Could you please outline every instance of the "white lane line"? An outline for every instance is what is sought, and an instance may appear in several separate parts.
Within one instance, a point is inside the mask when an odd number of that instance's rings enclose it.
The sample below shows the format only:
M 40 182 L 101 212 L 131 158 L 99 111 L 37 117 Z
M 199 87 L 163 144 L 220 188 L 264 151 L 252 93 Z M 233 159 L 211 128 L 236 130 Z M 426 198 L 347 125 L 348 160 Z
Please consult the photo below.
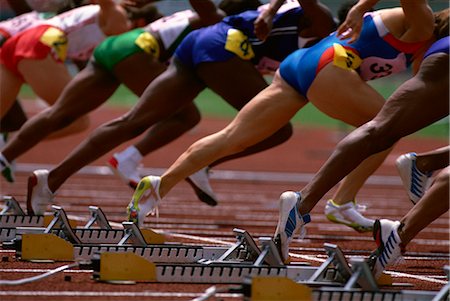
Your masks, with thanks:
M 315 174 L 311 173 L 278 172 L 243 171 L 229 170 L 213 170 L 210 175 L 210 179 L 225 180 L 256 181 L 280 182 L 289 183 L 301 183 L 310 182 Z M 384 176 L 371 175 L 365 184 L 370 185 L 401 186 L 402 184 L 400 178 L 397 176 L 392 176 L 382 175 Z M 86 166 L 79 170 L 77 174 L 92 175 L 114 175 L 109 168 L 105 166 Z M 21 164 L 17 164 L 16 171 L 29 173 L 37 169 L 46 169 L 51 170 L 56 165 L 48 164 L 19 163 Z M 142 171 L 143 174 L 161 175 L 167 169 L 155 168 L 144 168 Z
M 419 280 L 437 283 L 442 284 L 447 284 L 448 282 L 448 281 L 436 279 L 434 279 L 434 276 L 426 276 L 409 274 L 400 272 L 390 271 L 385 271 L 385 273 L 389 274 L 394 277 L 398 277 L 418 279 Z
M 195 293 L 173 292 L 153 292 L 149 291 L 133 292 L 121 292 L 87 291 L 83 292 L 79 291 L 0 291 L 0 296 L 59 296 L 82 297 L 155 297 L 178 298 L 187 298 L 185 297 L 194 298 L 199 296 L 203 293 Z M 222 298 L 242 298 L 242 294 L 228 293 L 219 293 L 215 296 Z

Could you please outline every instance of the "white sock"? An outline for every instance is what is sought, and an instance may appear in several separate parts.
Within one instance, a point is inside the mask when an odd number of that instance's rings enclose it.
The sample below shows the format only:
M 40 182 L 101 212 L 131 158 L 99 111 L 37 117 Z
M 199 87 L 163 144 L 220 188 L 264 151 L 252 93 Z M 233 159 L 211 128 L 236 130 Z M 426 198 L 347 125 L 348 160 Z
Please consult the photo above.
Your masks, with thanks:
M 0 160 L 2 163 L 2 165 L 5 164 L 5 167 L 10 166 L 11 166 L 11 163 L 6 159 L 2 153 L 0 153 Z
M 130 158 L 133 162 L 138 163 L 143 159 L 143 157 L 137 148 L 133 145 L 131 146 L 130 146 L 126 149 L 117 155 L 118 159 L 121 160 L 126 159 L 130 160 Z

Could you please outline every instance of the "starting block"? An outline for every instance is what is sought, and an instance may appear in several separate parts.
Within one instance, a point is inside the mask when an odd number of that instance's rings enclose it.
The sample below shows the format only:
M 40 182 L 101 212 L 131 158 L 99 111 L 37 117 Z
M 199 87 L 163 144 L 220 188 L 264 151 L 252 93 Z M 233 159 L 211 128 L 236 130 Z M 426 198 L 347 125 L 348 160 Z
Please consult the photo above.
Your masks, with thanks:
M 151 277 L 148 277 L 149 281 L 154 282 L 187 283 L 240 283 L 247 277 L 284 277 L 298 283 L 316 286 L 323 285 L 344 287 L 345 281 L 351 278 L 352 271 L 346 262 L 343 268 L 332 266 L 329 262 L 337 262 L 345 258 L 338 247 L 327 246 L 330 254 L 334 251 L 338 254 L 319 268 L 306 265 L 293 264 L 287 265 L 283 264 L 275 244 L 271 238 L 263 237 L 259 239 L 260 245 L 256 243 L 247 231 L 239 229 L 234 229 L 237 238 L 237 242 L 216 259 L 208 259 L 204 258 L 194 263 L 188 263 L 184 264 L 169 262 L 158 263 L 150 262 Z M 108 259 L 108 252 L 103 252 L 93 257 L 93 278 L 100 281 L 140 281 L 131 275 L 141 275 L 146 266 L 148 267 L 149 263 L 134 266 L 128 265 L 124 268 L 111 263 L 111 267 L 105 269 L 105 263 Z M 123 253 L 115 255 L 117 260 L 125 262 L 131 255 Z M 123 255 L 124 259 L 118 259 Z
M 37 228 L 41 228 L 46 227 L 50 224 L 53 219 L 53 215 L 26 215 L 18 202 L 14 197 L 8 196 L 4 196 L 3 199 L 5 206 L 0 213 L 0 242 L 11 241 L 16 237 L 17 229 L 18 227 Z M 68 219 L 67 221 L 73 229 L 78 225 L 77 221 L 72 220 Z
M 52 206 L 53 212 L 53 216 L 49 215 L 43 218 L 49 221 L 43 222 L 47 225 L 46 227 L 32 226 L 18 226 L 5 228 L 1 227 L 0 231 L 4 230 L 5 235 L 2 237 L 3 241 L 10 241 L 23 234 L 54 234 L 69 241 L 74 244 L 101 244 L 99 243 L 114 244 L 119 243 L 127 234 L 128 228 L 120 229 L 113 229 L 105 215 L 101 209 L 95 206 L 90 206 L 89 209 L 91 217 L 83 228 L 75 228 L 73 223 L 67 216 L 64 210 L 58 206 Z M 159 244 L 164 243 L 164 236 L 147 229 L 143 229 L 140 233 L 141 245 L 146 244 Z M 8 215 L 4 215 L 6 221 L 8 217 L 13 217 L 17 220 L 19 216 Z M 35 216 L 25 216 L 25 218 L 32 218 Z M 93 228 L 94 224 L 98 227 Z M 36 216 L 40 218 L 43 216 Z M 6 236 L 6 230 L 8 233 Z

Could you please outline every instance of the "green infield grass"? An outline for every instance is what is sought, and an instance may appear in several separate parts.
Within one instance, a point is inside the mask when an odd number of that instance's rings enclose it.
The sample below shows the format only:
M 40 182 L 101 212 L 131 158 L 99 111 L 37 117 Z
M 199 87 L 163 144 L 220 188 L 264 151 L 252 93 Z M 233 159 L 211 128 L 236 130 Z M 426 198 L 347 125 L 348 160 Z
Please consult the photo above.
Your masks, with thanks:
M 207 88 L 197 97 L 195 101 L 204 117 L 221 118 L 230 119 L 237 113 L 234 109 L 213 92 Z M 346 129 L 350 130 L 351 127 L 327 116 L 320 112 L 313 106 L 309 104 L 305 108 L 295 115 L 292 121 L 295 125 L 299 125 L 311 127 L 320 127 Z M 402 76 L 392 77 L 388 79 L 380 79 L 369 83 L 386 98 L 405 80 L 404 75 Z M 130 107 L 137 101 L 137 97 L 126 88 L 122 86 L 116 92 L 106 105 L 113 106 L 119 106 Z M 446 118 L 420 131 L 414 135 L 437 137 L 445 138 L 449 136 L 449 126 L 448 119 Z M 31 99 L 35 96 L 28 86 L 25 86 L 21 91 L 20 99 Z

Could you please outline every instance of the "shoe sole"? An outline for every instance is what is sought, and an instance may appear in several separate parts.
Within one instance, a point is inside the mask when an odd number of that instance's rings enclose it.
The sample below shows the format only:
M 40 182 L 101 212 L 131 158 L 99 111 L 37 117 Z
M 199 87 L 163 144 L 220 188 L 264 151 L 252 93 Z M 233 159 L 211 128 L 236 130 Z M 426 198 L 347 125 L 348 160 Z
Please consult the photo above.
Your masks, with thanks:
M 288 238 L 286 232 L 285 234 L 286 229 L 285 228 L 287 221 L 289 218 L 289 214 L 292 209 L 292 203 L 290 202 L 286 205 L 287 201 L 280 201 L 279 212 L 279 221 L 277 225 L 276 232 L 277 233 L 274 239 L 275 244 L 282 259 L 285 264 L 289 264 L 290 262 L 290 257 L 284 258 L 282 250 L 282 234 L 287 237 L 285 239 L 286 242 Z M 297 201 L 297 197 L 296 197 L 294 202 L 294 206 L 296 205 Z M 287 211 L 286 210 L 286 209 L 288 205 L 288 209 L 287 214 L 281 214 Z M 294 229 L 292 236 L 296 234 Z M 279 231 L 282 227 L 283 231 Z M 282 218 L 285 217 L 287 218 Z
M 352 228 L 359 233 L 371 232 L 373 231 L 373 227 L 366 227 L 356 224 L 346 222 L 342 220 L 340 220 L 336 218 L 332 215 L 331 214 L 327 214 L 325 215 L 329 221 L 347 226 Z
M 141 180 L 137 186 L 136 190 L 133 194 L 132 199 L 133 207 L 134 207 L 138 209 L 134 211 L 137 212 L 137 218 L 132 218 L 130 215 L 130 209 L 128 206 L 127 211 L 127 216 L 128 220 L 133 222 L 137 224 L 139 226 L 143 225 L 143 219 L 141 222 L 139 216 L 140 212 L 140 209 L 139 204 L 143 197 L 146 197 L 146 192 L 148 192 L 150 186 L 153 188 L 151 181 L 145 181 L 145 182 Z
M 32 207 L 32 192 L 34 188 L 37 184 L 37 177 L 33 174 L 28 178 L 27 187 L 27 209 L 28 215 L 35 215 L 34 211 Z
M 186 180 L 190 185 L 193 189 L 195 193 L 200 200 L 208 205 L 213 207 L 218 205 L 218 202 L 212 198 L 212 197 L 207 194 L 196 185 L 194 183 L 191 179 L 187 178 L 186 179 Z
M 397 160 L 396 163 L 396 167 L 400 177 L 402 181 L 402 184 L 407 193 L 408 197 L 413 204 L 415 205 L 420 199 L 421 198 L 415 195 L 411 197 L 412 173 L 411 171 L 412 167 L 412 160 L 406 158 L 403 160 Z M 409 185 L 405 184 L 409 182 Z M 422 195 L 423 196 L 424 192 Z

